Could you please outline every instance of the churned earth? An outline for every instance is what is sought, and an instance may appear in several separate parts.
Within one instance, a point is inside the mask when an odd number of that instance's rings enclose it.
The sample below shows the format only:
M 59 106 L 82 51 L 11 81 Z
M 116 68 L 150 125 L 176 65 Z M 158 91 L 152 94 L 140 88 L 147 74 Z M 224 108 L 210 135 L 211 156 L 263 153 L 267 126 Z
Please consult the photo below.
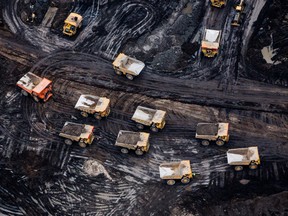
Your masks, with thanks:
M 120 0 L 69 0 L 2 0 L 0 6 L 0 76 L 1 80 L 0 91 L 0 215 L 188 215 L 288 215 L 288 132 L 287 46 L 288 8 L 286 0 L 255 0 L 246 2 L 244 19 L 239 27 L 232 27 L 231 22 L 234 16 L 236 0 L 230 0 L 224 8 L 212 8 L 209 0 Z M 149 153 L 139 157 L 132 152 L 123 155 L 114 144 L 119 130 L 138 131 L 131 118 L 138 104 L 167 111 L 167 123 L 164 130 L 151 134 Z M 53 81 L 53 96 L 47 103 L 35 103 L 31 97 L 24 97 L 15 83 L 29 71 Z M 211 145 L 204 148 L 195 137 L 197 122 L 230 122 L 230 142 L 222 147 Z M 159 178 L 158 164 L 178 160 L 190 160 L 193 171 L 196 175 L 187 186 L 177 182 L 175 186 L 169 186 Z M 74 106 L 81 94 L 92 94 L 111 98 L 111 114 L 105 119 L 83 118 Z M 58 134 L 66 121 L 95 125 L 96 138 L 92 145 L 82 148 L 76 144 L 68 146 Z M 237 173 L 227 163 L 226 153 L 229 148 L 258 146 L 262 165 L 256 170 L 245 169 Z M 145 62 L 146 66 L 143 72 L 132 81 L 116 75 L 111 64 L 120 51 Z M 223 30 L 219 54 L 213 59 L 204 58 L 200 51 L 200 44 L 205 28 Z M 70 12 L 80 13 L 84 19 L 83 26 L 75 37 L 69 38 L 62 34 L 63 22 Z

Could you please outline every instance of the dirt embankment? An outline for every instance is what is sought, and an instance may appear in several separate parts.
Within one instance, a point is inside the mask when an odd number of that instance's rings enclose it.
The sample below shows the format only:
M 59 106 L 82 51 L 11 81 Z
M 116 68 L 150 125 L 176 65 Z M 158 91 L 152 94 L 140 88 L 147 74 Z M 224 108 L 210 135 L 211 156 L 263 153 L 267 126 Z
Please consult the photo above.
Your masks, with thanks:
M 257 27 L 251 40 L 247 54 L 247 60 L 248 65 L 247 72 L 246 76 L 251 78 L 257 80 L 280 85 L 288 86 L 288 75 L 287 71 L 288 65 L 288 2 L 285 0 L 272 0 L 267 2 L 265 7 L 256 24 Z

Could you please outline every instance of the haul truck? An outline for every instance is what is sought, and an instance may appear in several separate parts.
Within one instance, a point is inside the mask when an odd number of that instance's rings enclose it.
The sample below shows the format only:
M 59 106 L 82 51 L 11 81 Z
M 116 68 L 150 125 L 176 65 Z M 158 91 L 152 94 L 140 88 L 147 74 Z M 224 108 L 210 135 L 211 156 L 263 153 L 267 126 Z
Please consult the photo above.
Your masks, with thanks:
M 148 152 L 150 144 L 149 143 L 149 138 L 150 134 L 149 133 L 139 132 L 134 132 L 130 131 L 120 130 L 117 137 L 116 141 L 115 146 L 121 147 L 121 152 L 125 154 L 126 154 L 131 150 L 136 151 L 134 152 L 138 155 L 143 155 L 144 152 Z
M 158 132 L 159 129 L 163 129 L 166 123 L 165 119 L 166 117 L 166 111 L 153 109 L 141 106 L 138 106 L 134 113 L 132 117 L 132 120 L 136 122 L 137 124 L 136 123 L 137 128 L 141 130 L 142 128 L 143 130 L 144 126 L 149 126 L 152 131 L 154 132 Z
M 220 8 L 226 5 L 226 0 L 210 0 L 211 2 L 211 4 L 212 6 Z
M 76 35 L 77 29 L 81 28 L 83 19 L 82 16 L 76 13 L 70 13 L 69 15 L 64 22 L 63 30 L 63 34 L 70 36 Z
M 238 3 L 240 4 L 235 5 L 236 14 L 235 15 L 232 21 L 231 25 L 234 26 L 240 26 L 241 21 L 242 17 L 242 13 L 243 13 L 245 7 L 245 3 L 244 0 L 242 0 Z
M 75 109 L 80 110 L 83 117 L 88 117 L 89 113 L 90 114 L 94 115 L 95 118 L 100 120 L 101 119 L 108 116 L 110 112 L 110 99 L 109 99 L 105 97 L 100 97 L 92 95 L 81 95 L 78 100 L 75 106 Z
M 133 80 L 135 76 L 138 76 L 141 72 L 145 66 L 146 65 L 142 62 L 134 58 L 128 56 L 122 53 L 120 53 L 116 58 L 113 63 L 113 67 L 117 75 L 125 75 L 129 80 Z
M 36 102 L 38 102 L 42 99 L 45 103 L 52 95 L 52 81 L 49 80 L 45 78 L 42 78 L 30 72 L 29 72 L 23 76 L 17 83 L 17 87 L 18 86 L 22 89 L 21 92 L 24 96 L 28 96 L 30 94 Z
M 201 142 L 202 145 L 207 146 L 210 144 L 210 141 L 215 141 L 218 146 L 222 146 L 223 145 L 227 142 L 229 141 L 229 123 L 198 123 L 196 129 L 196 134 L 195 138 L 203 140 Z
M 94 131 L 94 126 L 82 124 L 79 124 L 70 122 L 66 122 L 63 127 L 59 135 L 60 136 L 66 139 L 64 141 L 66 145 L 71 145 L 74 141 L 79 143 L 79 146 L 84 148 L 87 144 L 91 144 L 93 142 L 94 138 L 93 129 Z
M 258 151 L 258 147 L 249 147 L 247 148 L 243 148 L 229 149 L 227 152 L 227 156 L 228 164 L 234 166 L 235 171 L 239 171 L 243 170 L 243 166 L 249 166 L 249 168 L 253 170 L 256 169 L 257 169 L 258 165 L 260 165 L 260 159 Z
M 219 49 L 221 37 L 221 30 L 219 30 L 205 29 L 204 36 L 201 45 L 201 50 L 205 57 L 213 57 L 217 55 Z
M 182 183 L 185 184 L 189 183 L 193 176 L 192 171 L 190 164 L 190 160 L 181 160 L 183 161 L 176 162 L 172 162 L 164 163 L 160 164 L 159 168 L 160 178 L 167 181 L 165 182 L 169 185 L 174 185 L 176 182 L 176 180 L 181 180 Z

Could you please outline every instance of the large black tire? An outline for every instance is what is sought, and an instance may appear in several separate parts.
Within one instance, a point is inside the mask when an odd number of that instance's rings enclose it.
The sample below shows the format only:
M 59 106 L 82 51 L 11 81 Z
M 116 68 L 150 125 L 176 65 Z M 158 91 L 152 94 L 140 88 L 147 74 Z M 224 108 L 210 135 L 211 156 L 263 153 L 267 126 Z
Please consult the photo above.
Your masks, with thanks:
M 35 102 L 39 102 L 41 100 L 36 96 L 32 96 Z
M 190 178 L 186 177 L 183 177 L 181 180 L 182 183 L 184 184 L 188 184 L 190 182 Z
M 257 169 L 258 167 L 258 165 L 254 163 L 251 163 L 249 166 L 250 169 L 253 170 Z
M 210 143 L 209 140 L 202 140 L 201 143 L 203 146 L 209 146 Z
M 226 143 L 224 141 L 219 139 L 219 140 L 216 141 L 216 145 L 221 146 L 222 146 Z
M 137 122 L 136 127 L 140 130 L 144 129 L 144 125 L 138 123 Z
M 130 151 L 129 150 L 125 148 L 121 148 L 121 152 L 124 154 L 126 154 Z
M 99 113 L 95 113 L 94 116 L 96 119 L 101 120 L 102 118 L 100 114 Z
M 129 80 L 133 80 L 134 79 L 133 75 L 129 74 L 126 74 L 126 76 Z
M 83 117 L 87 118 L 85 117 L 88 117 L 88 113 L 83 111 L 80 113 Z
M 80 147 L 85 148 L 86 147 L 86 143 L 85 143 L 82 141 L 80 141 L 79 144 Z
M 235 166 L 234 169 L 234 170 L 238 172 L 238 171 L 242 171 L 243 170 L 243 166 L 237 165 L 239 166 Z
M 138 149 L 135 151 L 136 155 L 140 156 L 143 155 L 144 152 L 140 149 Z
M 167 185 L 171 185 L 171 186 L 175 184 L 176 183 L 175 180 L 171 179 L 166 181 Z
M 115 70 L 115 73 L 120 76 L 121 74 L 122 76 L 122 72 L 119 70 Z
M 69 139 L 65 139 L 64 141 L 66 145 L 72 145 L 73 141 Z
M 26 90 L 21 90 L 22 95 L 27 96 L 28 96 L 28 92 L 24 91 Z
M 158 132 L 159 130 L 157 127 L 153 126 L 151 126 L 150 129 L 152 132 Z

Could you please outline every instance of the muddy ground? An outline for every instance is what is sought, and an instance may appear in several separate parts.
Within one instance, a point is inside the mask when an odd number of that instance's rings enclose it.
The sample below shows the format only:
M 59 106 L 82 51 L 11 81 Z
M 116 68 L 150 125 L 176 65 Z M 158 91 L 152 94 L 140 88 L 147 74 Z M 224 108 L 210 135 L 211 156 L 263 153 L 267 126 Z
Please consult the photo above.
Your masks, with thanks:
M 124 0 L 58 1 L 38 0 L 1 0 L 0 59 L 0 150 L 1 154 L 0 165 L 0 214 L 9 215 L 210 215 L 288 215 L 288 141 L 287 40 L 288 7 L 285 0 L 256 0 L 247 2 L 244 19 L 240 27 L 230 27 L 235 11 L 233 7 L 236 1 L 230 0 L 223 9 L 211 8 L 209 0 L 157 0 L 136 1 Z M 148 153 L 140 157 L 131 152 L 124 156 L 114 144 L 119 130 L 137 130 L 131 116 L 138 105 L 167 110 L 167 124 L 161 132 L 151 134 L 151 146 Z M 53 96 L 47 103 L 35 103 L 31 97 L 24 97 L 15 83 L 28 71 L 53 80 Z M 188 185 L 169 186 L 159 179 L 158 165 L 164 161 L 190 159 L 195 178 Z M 203 147 L 195 137 L 195 127 L 198 122 L 230 122 L 230 142 L 221 148 L 214 145 Z M 58 135 L 65 121 L 95 125 L 97 139 L 85 149 L 75 144 L 68 147 Z M 83 118 L 74 106 L 80 95 L 88 93 L 111 98 L 111 115 L 106 119 Z M 227 164 L 226 149 L 258 145 L 262 165 L 256 170 L 245 169 L 241 172 L 236 172 Z M 115 74 L 111 63 L 119 52 L 124 52 L 145 62 L 146 66 L 143 72 L 132 81 Z M 213 59 L 202 58 L 200 51 L 200 42 L 205 28 L 223 30 L 220 53 Z M 66 16 L 72 11 L 80 13 L 84 16 L 84 25 L 76 37 L 69 38 L 62 35 L 62 24 Z M 261 54 L 264 47 L 271 51 L 268 59 Z M 54 12 L 47 13 L 52 6 Z M 31 21 L 32 13 L 37 17 Z

